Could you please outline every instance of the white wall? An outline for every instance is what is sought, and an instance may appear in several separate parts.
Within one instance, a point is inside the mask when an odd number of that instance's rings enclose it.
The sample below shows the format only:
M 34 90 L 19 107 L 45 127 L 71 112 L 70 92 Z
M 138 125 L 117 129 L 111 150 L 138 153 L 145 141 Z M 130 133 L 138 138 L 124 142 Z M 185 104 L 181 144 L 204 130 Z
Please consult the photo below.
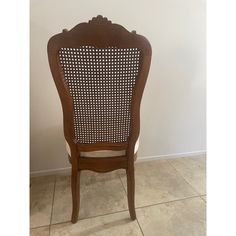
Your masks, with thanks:
M 65 28 L 70 29 L 78 23 L 87 21 L 98 14 L 105 16 L 114 22 L 122 25 L 129 30 L 134 30 L 148 38 L 152 46 L 153 54 L 151 69 L 142 103 L 141 124 L 141 135 L 139 156 L 142 157 L 201 151 L 206 149 L 206 136 L 205 132 L 206 124 L 205 63 L 205 0 L 153 0 L 149 1 L 127 0 L 112 1 L 108 0 L 91 1 L 83 0 L 31 0 L 31 113 L 31 171 L 36 171 L 61 168 L 69 166 L 65 150 L 62 127 L 62 111 L 58 95 L 49 69 L 47 57 L 47 42 L 50 37 Z

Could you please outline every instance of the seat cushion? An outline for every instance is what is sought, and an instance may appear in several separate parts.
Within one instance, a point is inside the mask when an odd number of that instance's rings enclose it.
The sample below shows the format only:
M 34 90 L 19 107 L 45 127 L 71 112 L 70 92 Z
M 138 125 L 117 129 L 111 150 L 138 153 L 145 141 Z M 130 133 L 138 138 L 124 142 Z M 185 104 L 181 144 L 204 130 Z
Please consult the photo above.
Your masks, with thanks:
M 108 157 L 123 156 L 127 153 L 124 153 L 127 151 L 123 150 L 115 151 L 113 150 L 101 150 L 97 151 L 83 152 L 82 153 L 81 151 L 80 156 L 85 157 L 93 157 L 97 158 L 104 157 Z M 67 154 L 71 156 L 71 152 L 70 147 L 66 140 L 65 139 L 66 145 Z M 138 138 L 135 145 L 134 154 L 136 154 L 138 150 L 139 144 L 139 138 Z

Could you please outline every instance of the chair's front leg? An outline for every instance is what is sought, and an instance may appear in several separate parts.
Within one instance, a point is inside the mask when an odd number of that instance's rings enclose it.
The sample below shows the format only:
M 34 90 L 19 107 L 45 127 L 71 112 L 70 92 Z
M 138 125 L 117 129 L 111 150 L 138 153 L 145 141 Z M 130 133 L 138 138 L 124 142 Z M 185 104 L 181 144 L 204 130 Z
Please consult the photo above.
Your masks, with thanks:
M 134 220 L 136 219 L 135 204 L 135 186 L 134 169 L 134 163 L 133 163 L 129 165 L 130 166 L 126 169 L 127 179 L 127 183 L 128 201 L 128 205 L 131 219 Z
M 73 165 L 73 161 L 72 163 L 72 167 L 71 180 L 72 198 L 72 214 L 71 221 L 72 223 L 76 223 L 78 220 L 79 211 L 80 203 L 80 171 L 78 171 L 77 165 Z

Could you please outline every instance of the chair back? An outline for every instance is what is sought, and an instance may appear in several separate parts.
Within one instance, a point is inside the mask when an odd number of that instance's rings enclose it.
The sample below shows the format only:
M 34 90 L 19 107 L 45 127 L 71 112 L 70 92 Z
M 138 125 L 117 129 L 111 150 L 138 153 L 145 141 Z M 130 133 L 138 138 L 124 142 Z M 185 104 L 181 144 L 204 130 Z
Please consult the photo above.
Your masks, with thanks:
M 72 149 L 76 146 L 79 151 L 85 151 L 109 149 L 112 150 L 134 149 L 135 143 L 139 135 L 140 117 L 140 104 L 150 65 L 151 57 L 151 46 L 146 38 L 133 32 L 129 32 L 123 27 L 117 24 L 113 24 L 106 18 L 101 16 L 97 16 L 87 23 L 82 23 L 77 25 L 69 31 L 65 30 L 61 33 L 54 36 L 48 41 L 48 55 L 50 67 L 61 101 L 63 110 L 64 126 L 64 133 L 67 141 Z

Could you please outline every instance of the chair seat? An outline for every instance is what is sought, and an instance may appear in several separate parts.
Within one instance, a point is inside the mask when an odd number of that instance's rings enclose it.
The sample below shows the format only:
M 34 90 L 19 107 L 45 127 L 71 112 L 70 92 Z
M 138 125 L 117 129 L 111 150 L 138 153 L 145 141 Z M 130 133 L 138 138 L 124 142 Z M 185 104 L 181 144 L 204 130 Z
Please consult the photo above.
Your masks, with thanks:
M 81 152 L 80 151 L 80 156 L 83 157 L 92 157 L 99 158 L 108 157 L 123 156 L 127 153 L 126 152 L 125 150 L 118 150 L 120 151 L 114 150 L 99 150 L 99 151 Z M 134 154 L 135 156 L 138 150 L 139 144 L 139 137 L 136 142 L 134 152 Z M 69 156 L 71 156 L 71 152 L 70 147 L 66 140 L 65 139 L 66 145 L 66 149 Z

